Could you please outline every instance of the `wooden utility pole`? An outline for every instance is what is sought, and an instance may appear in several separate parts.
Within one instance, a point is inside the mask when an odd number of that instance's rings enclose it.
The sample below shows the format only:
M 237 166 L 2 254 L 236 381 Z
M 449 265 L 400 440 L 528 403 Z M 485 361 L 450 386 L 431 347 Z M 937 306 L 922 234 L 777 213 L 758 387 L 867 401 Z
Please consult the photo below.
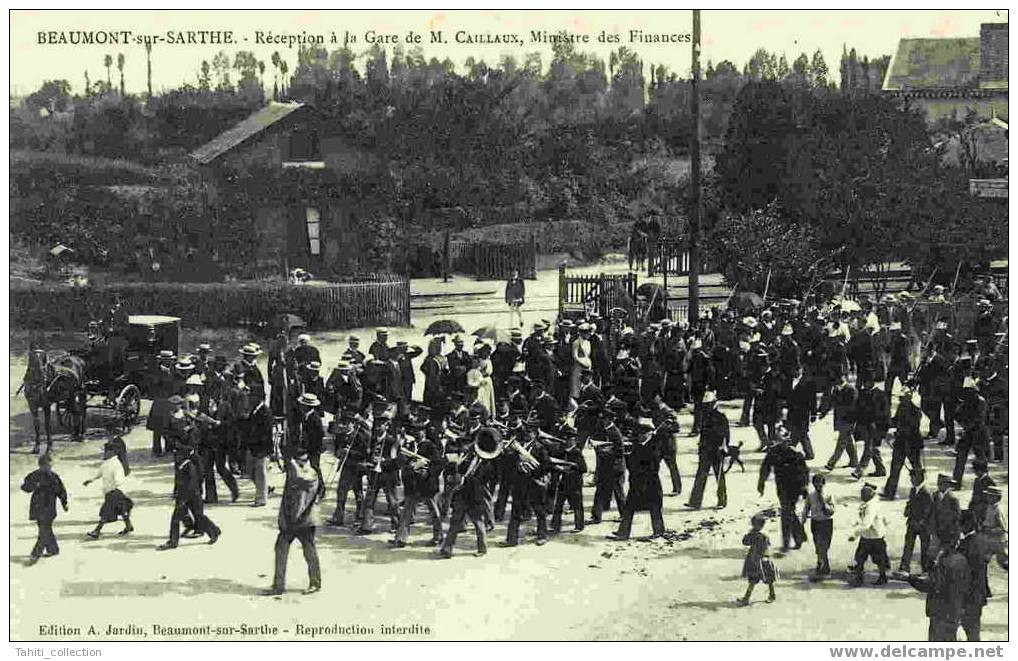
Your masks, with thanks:
M 691 110 L 693 124 L 691 150 L 691 211 L 689 221 L 688 237 L 689 255 L 690 260 L 688 278 L 688 314 L 691 325 L 699 319 L 699 279 L 701 262 L 700 251 L 701 199 L 700 129 L 699 114 L 700 52 L 701 44 L 700 10 L 693 10 Z

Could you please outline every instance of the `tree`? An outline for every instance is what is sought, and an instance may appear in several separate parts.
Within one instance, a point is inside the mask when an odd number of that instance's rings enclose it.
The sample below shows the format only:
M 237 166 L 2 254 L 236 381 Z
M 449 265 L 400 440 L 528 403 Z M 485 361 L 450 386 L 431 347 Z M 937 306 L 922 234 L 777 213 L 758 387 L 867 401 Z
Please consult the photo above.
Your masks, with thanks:
M 104 65 L 107 71 L 107 88 L 112 88 L 111 77 L 111 69 L 113 61 L 112 57 L 109 53 L 104 56 Z
M 210 66 L 208 60 L 202 60 L 200 68 L 200 72 L 198 80 L 200 90 L 211 90 L 211 81 Z
M 792 102 L 789 91 L 784 86 L 772 81 L 748 82 L 739 93 L 733 108 L 723 149 L 717 158 L 715 170 L 719 178 L 719 188 L 730 201 L 729 207 L 740 212 L 764 207 L 774 201 L 780 189 L 782 174 L 789 156 L 789 138 L 795 131 Z
M 222 90 L 232 90 L 233 86 L 230 77 L 231 62 L 228 54 L 224 51 L 221 51 L 213 57 L 212 64 L 212 68 L 216 75 L 217 83 L 217 89 Z
M 289 70 L 288 63 L 284 60 L 280 58 L 279 70 L 280 68 L 281 90 L 281 94 L 285 95 L 287 90 L 288 84 L 287 74 Z
M 273 66 L 273 93 L 272 97 L 274 101 L 279 101 L 278 73 L 281 60 L 278 51 L 275 51 L 271 57 L 271 62 Z
M 770 273 L 768 296 L 801 298 L 811 286 L 822 278 L 826 254 L 818 247 L 815 232 L 811 227 L 792 221 L 779 205 L 772 203 L 762 208 L 744 213 L 726 212 L 713 230 L 706 244 L 710 261 L 720 266 L 726 285 L 741 291 L 764 293 Z
M 144 46 L 146 53 L 147 81 L 147 98 L 151 99 L 153 95 L 152 88 L 152 65 L 151 58 L 152 46 L 151 42 L 146 40 Z
M 811 67 L 812 71 L 812 80 L 815 87 L 824 87 L 828 86 L 828 79 L 829 71 L 821 50 L 817 48 L 812 57 Z
M 71 86 L 67 80 L 61 79 L 59 80 L 49 80 L 44 82 L 40 89 L 27 96 L 23 101 L 24 106 L 34 111 L 45 109 L 50 114 L 60 111 L 65 111 L 69 106 L 71 98 L 70 93 Z
M 87 68 L 84 72 L 85 85 L 84 86 L 84 93 L 85 97 L 89 97 L 92 92 L 92 88 L 89 74 Z
M 124 74 L 125 57 L 123 53 L 118 53 L 117 58 L 117 67 L 119 72 L 120 80 L 120 93 L 122 97 L 126 96 Z
M 776 72 L 776 76 L 778 80 L 783 80 L 790 74 L 790 70 L 787 58 L 783 52 L 779 59 Z

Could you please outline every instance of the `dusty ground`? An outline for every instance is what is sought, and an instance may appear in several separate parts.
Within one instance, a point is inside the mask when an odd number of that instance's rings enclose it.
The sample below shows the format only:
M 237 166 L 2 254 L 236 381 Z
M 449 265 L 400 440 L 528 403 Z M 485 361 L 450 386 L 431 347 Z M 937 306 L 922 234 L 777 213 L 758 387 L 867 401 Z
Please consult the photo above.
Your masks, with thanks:
M 125 491 L 135 500 L 135 534 L 123 539 L 111 533 L 96 542 L 85 540 L 101 505 L 101 485 L 80 486 L 95 469 L 102 440 L 97 433 L 79 445 L 58 434 L 55 466 L 71 493 L 71 509 L 55 525 L 62 552 L 31 567 L 24 566 L 36 529 L 27 519 L 28 497 L 17 489 L 35 462 L 24 445 L 32 428 L 22 398 L 13 396 L 25 367 L 21 351 L 10 357 L 11 639 L 40 639 L 39 625 L 59 624 L 81 628 L 81 639 L 107 639 L 106 626 L 136 624 L 153 640 L 151 625 L 276 626 L 280 632 L 265 638 L 308 640 L 296 627 L 337 625 L 373 628 L 368 634 L 323 634 L 322 639 L 367 639 L 718 640 L 924 640 L 926 631 L 923 596 L 904 583 L 849 589 L 840 576 L 820 585 L 805 580 L 815 561 L 810 545 L 775 560 L 780 573 L 777 603 L 765 604 L 765 590 L 758 589 L 751 607 L 740 609 L 733 603 L 746 587 L 739 576 L 744 552 L 740 542 L 752 514 L 777 502 L 772 483 L 760 499 L 755 488 L 761 454 L 746 453 L 746 473 L 729 472 L 729 508 L 691 512 L 682 509 L 695 469 L 695 439 L 681 436 L 679 458 L 686 494 L 665 500 L 665 522 L 677 534 L 665 541 L 614 543 L 603 538 L 614 529 L 612 518 L 577 535 L 561 535 L 542 548 L 527 542 L 514 549 L 498 548 L 506 528 L 497 526 L 487 558 L 472 557 L 473 535 L 461 535 L 453 560 L 436 560 L 424 542 L 430 533 L 419 525 L 408 548 L 392 551 L 386 534 L 353 538 L 346 529 L 324 528 L 318 534 L 325 589 L 307 598 L 299 593 L 308 580 L 298 548 L 290 552 L 289 593 L 278 599 L 256 594 L 270 583 L 278 497 L 267 508 L 250 509 L 253 485 L 242 480 L 240 502 L 210 507 L 209 514 L 225 532 L 215 547 L 191 539 L 171 553 L 154 550 L 166 537 L 171 508 L 172 470 L 168 461 L 148 458 L 149 437 L 141 425 L 127 437 L 134 468 Z M 394 330 L 394 338 L 420 343 L 422 329 L 432 320 L 452 315 L 469 330 L 486 323 L 505 323 L 500 284 L 458 280 L 450 285 L 415 280 L 414 291 L 494 292 L 478 299 L 446 299 L 456 307 L 417 311 L 413 328 Z M 842 575 L 855 549 L 849 539 L 860 488 L 842 468 L 828 482 L 838 503 L 832 564 Z M 989 573 L 993 596 L 983 615 L 984 640 L 1007 640 L 1007 575 L 993 564 Z M 525 322 L 554 317 L 556 274 L 543 272 L 540 281 L 528 283 L 530 303 Z M 887 505 L 889 551 L 896 566 L 904 531 L 901 500 Z M 315 334 L 327 366 L 337 360 L 348 332 Z M 818 467 L 834 448 L 829 419 L 815 426 Z M 183 348 L 206 338 L 240 344 L 243 332 L 185 332 Z M 735 427 L 734 438 L 750 450 L 757 445 L 753 429 Z M 945 468 L 950 459 L 934 448 L 927 453 L 933 471 Z M 382 625 L 427 628 L 420 634 L 384 634 Z M 638 515 L 633 535 L 649 534 L 648 516 Z M 736 421 L 740 402 L 728 402 L 721 409 Z M 781 539 L 778 524 L 771 520 L 766 529 L 774 543 Z M 1006 486 L 1006 471 L 994 466 L 993 476 Z M 330 493 L 321 512 L 331 514 L 335 495 Z M 255 638 L 235 633 L 198 638 Z M 687 410 L 681 418 L 685 430 L 692 424 Z M 594 490 L 587 487 L 584 500 L 588 509 Z M 357 330 L 367 342 L 373 329 Z M 715 503 L 710 486 L 704 504 Z M 324 471 L 331 476 L 331 456 Z

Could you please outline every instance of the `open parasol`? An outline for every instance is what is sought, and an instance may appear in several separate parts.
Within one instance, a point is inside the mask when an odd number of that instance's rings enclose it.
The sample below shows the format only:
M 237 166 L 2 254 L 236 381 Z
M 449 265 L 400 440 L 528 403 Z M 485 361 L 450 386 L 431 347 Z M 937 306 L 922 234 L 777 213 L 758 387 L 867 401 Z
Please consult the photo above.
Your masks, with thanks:
M 464 328 L 454 320 L 447 320 L 439 320 L 432 323 L 428 326 L 424 333 L 426 335 L 446 335 L 466 332 Z
M 508 341 L 508 333 L 504 330 L 498 328 L 492 325 L 487 325 L 476 330 L 471 334 L 480 339 L 489 339 L 495 342 Z
M 283 313 L 276 316 L 273 321 L 273 329 L 278 332 L 281 331 L 288 333 L 295 328 L 304 328 L 308 325 L 302 318 L 296 315 L 288 313 Z
M 732 295 L 728 303 L 729 309 L 733 309 L 741 311 L 759 309 L 763 307 L 764 302 L 761 296 L 753 292 L 738 292 Z

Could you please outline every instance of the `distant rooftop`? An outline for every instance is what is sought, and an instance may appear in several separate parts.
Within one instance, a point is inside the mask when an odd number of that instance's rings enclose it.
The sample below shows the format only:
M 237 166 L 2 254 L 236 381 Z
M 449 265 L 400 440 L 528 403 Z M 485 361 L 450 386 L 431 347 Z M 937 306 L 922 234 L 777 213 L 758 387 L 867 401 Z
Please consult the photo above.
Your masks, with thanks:
M 207 164 L 215 160 L 222 155 L 264 131 L 306 105 L 301 103 L 284 103 L 272 102 L 263 108 L 257 111 L 190 154 L 192 158 L 202 164 Z
M 976 90 L 992 91 L 1007 90 L 1007 46 L 1008 24 L 983 24 L 979 37 L 963 38 L 906 38 L 899 41 L 898 48 L 888 68 L 882 88 L 886 91 L 953 91 Z

